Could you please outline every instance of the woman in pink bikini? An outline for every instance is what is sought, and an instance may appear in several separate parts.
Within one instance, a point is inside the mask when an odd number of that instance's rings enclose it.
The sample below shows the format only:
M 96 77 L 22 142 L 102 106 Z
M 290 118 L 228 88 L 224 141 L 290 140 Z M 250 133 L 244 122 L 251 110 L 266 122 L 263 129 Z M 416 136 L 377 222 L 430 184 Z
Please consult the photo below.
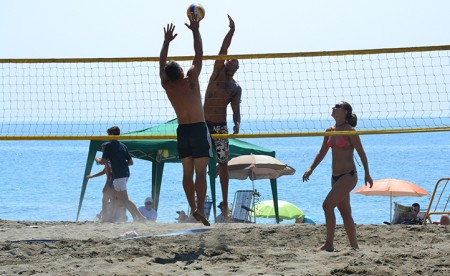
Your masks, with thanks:
M 358 245 L 355 225 L 351 214 L 350 193 L 356 185 L 358 179 L 354 159 L 354 150 L 356 150 L 364 167 L 365 175 L 364 180 L 366 185 L 373 186 L 373 181 L 370 175 L 367 158 L 360 139 L 358 135 L 350 135 L 346 136 L 324 136 L 323 142 L 321 148 L 309 169 L 307 169 L 303 176 L 303 181 L 308 181 L 310 176 L 326 155 L 329 149 L 332 148 L 332 166 L 331 189 L 324 201 L 322 206 L 325 214 L 327 234 L 325 243 L 319 249 L 332 252 L 335 249 L 333 244 L 335 231 L 336 221 L 334 210 L 337 207 L 341 214 L 350 244 L 351 248 L 358 249 Z M 331 116 L 335 119 L 335 125 L 328 128 L 326 131 L 354 131 L 354 128 L 357 124 L 357 117 L 352 111 L 352 106 L 343 100 L 333 107 Z

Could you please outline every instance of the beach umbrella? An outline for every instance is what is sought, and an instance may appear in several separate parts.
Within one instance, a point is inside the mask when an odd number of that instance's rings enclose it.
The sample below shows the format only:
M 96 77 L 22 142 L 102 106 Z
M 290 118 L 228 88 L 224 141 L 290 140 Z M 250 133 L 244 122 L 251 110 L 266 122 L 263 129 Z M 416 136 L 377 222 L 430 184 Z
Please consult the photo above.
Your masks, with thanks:
M 281 200 L 278 200 L 278 204 L 279 216 L 282 219 L 294 219 L 299 217 L 303 217 L 305 216 L 303 212 L 300 208 L 293 204 L 289 202 Z M 254 216 L 262 218 L 275 218 L 275 210 L 273 200 L 266 200 L 257 203 L 254 208 L 255 212 L 254 211 Z
M 354 191 L 352 192 L 355 194 L 361 194 L 367 196 L 390 196 L 390 222 L 392 222 L 392 197 L 408 196 L 417 197 L 421 197 L 429 194 L 428 192 L 419 186 L 411 182 L 395 179 L 389 178 L 387 179 L 375 180 L 372 188 L 368 185 L 363 185 Z
M 230 179 L 237 179 L 244 180 L 248 178 L 252 181 L 252 186 L 254 191 L 254 185 L 253 181 L 260 179 L 275 179 L 281 176 L 286 175 L 291 175 L 295 174 L 295 169 L 291 167 L 279 160 L 271 156 L 265 155 L 243 155 L 231 159 L 228 163 L 228 170 Z
M 255 191 L 254 184 L 254 180 L 263 179 L 270 179 L 272 187 L 273 199 L 274 204 L 277 205 L 275 209 L 275 214 L 278 214 L 278 210 L 277 206 L 278 198 L 277 194 L 273 192 L 276 191 L 276 179 L 281 176 L 286 175 L 292 175 L 295 173 L 295 169 L 289 166 L 283 162 L 271 156 L 265 155 L 242 155 L 231 159 L 228 163 L 228 171 L 230 179 L 237 179 L 244 180 L 248 178 L 252 181 L 252 190 Z M 276 217 L 277 223 L 278 223 L 280 217 Z

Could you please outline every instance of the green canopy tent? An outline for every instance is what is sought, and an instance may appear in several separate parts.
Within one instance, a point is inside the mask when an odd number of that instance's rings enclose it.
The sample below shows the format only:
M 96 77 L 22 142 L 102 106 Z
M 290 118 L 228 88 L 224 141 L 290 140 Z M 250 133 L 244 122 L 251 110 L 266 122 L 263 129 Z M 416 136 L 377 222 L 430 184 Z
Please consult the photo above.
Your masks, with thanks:
M 128 148 L 133 157 L 139 159 L 147 160 L 152 162 L 152 194 L 155 209 L 158 209 L 164 165 L 166 162 L 181 162 L 177 156 L 177 143 L 175 139 L 156 139 L 154 140 L 124 140 L 122 141 Z M 237 139 L 229 139 L 230 150 L 229 159 L 242 155 L 255 154 L 269 155 L 275 157 L 275 151 L 263 148 L 253 144 Z M 122 136 L 133 135 L 175 135 L 178 124 L 177 118 L 163 124 L 153 127 L 138 131 L 122 134 Z M 101 151 L 101 144 L 108 140 L 91 140 L 84 175 L 90 174 L 97 151 Z M 216 199 L 215 192 L 216 164 L 217 162 L 215 158 L 211 158 L 208 167 L 208 172 L 210 180 L 211 198 L 212 196 L 214 217 L 216 217 Z M 84 176 L 83 179 L 76 221 L 78 220 L 86 189 L 88 181 Z M 274 206 L 278 206 L 277 185 L 276 179 L 270 179 L 271 184 Z M 278 212 L 277 214 L 277 222 L 279 222 Z

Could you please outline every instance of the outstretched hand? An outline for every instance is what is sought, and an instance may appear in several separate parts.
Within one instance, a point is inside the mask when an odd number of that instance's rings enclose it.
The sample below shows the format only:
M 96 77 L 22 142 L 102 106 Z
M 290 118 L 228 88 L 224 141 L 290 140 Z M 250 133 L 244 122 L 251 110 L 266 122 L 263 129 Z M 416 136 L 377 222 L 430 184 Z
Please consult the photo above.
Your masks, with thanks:
M 167 24 L 167 26 L 168 27 L 164 28 L 164 33 L 165 41 L 167 41 L 169 42 L 173 40 L 177 35 L 178 34 L 173 34 L 175 27 L 175 25 L 171 23 L 172 24 Z
M 303 182 L 305 182 L 309 180 L 309 176 L 311 175 L 313 171 L 310 169 L 309 169 L 304 173 L 303 178 Z
M 199 30 L 199 25 L 200 19 L 197 14 L 193 13 L 192 16 L 188 17 L 190 22 L 189 26 L 186 22 L 185 24 L 189 29 L 193 31 L 195 30 Z
M 238 134 L 239 133 L 240 125 L 239 123 L 236 123 L 233 128 L 233 134 Z
M 368 187 L 372 188 L 373 186 L 373 181 L 371 177 L 372 176 L 365 176 L 365 184 L 367 187 L 368 182 L 370 186 Z
M 233 30 L 235 29 L 235 24 L 233 20 L 230 15 L 227 14 L 229 21 L 229 25 L 230 29 L 234 29 Z

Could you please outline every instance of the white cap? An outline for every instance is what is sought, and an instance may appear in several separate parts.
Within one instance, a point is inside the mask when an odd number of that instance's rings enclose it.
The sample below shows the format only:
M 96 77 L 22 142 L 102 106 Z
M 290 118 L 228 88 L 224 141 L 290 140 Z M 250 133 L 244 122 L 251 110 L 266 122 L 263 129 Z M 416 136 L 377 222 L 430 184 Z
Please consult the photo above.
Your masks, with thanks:
M 145 199 L 145 203 L 149 202 L 153 203 L 153 199 L 151 197 L 148 197 Z

